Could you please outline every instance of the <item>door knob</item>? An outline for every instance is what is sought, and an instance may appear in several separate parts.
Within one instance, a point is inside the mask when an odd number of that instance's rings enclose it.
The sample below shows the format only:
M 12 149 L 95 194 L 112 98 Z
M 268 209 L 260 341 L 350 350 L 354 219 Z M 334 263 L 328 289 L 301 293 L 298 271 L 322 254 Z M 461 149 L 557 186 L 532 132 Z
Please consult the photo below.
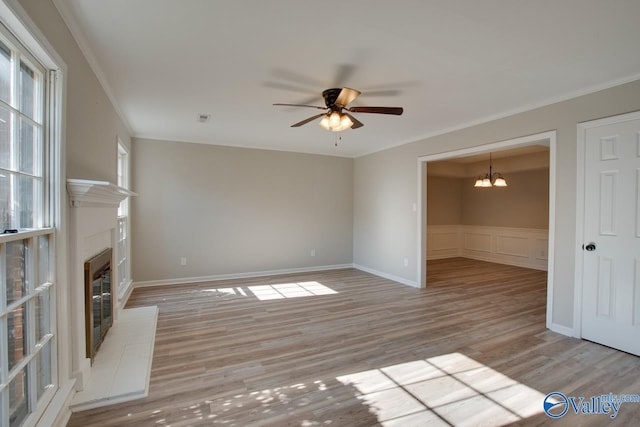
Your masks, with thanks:
M 592 242 L 586 245 L 583 245 L 583 249 L 587 251 L 594 251 L 596 248 L 596 246 L 594 242 Z

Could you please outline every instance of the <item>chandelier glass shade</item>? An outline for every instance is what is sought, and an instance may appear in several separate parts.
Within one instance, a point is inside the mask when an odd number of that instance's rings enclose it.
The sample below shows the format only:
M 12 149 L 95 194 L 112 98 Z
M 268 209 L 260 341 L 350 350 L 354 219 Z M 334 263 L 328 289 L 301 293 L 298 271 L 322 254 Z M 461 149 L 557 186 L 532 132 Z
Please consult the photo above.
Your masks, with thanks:
M 350 128 L 354 124 L 347 114 L 342 114 L 338 111 L 334 111 L 323 116 L 319 124 L 321 126 L 327 130 L 337 132 L 345 130 Z
M 492 163 L 491 152 L 490 155 L 489 172 L 483 176 L 478 177 L 475 182 L 474 187 L 484 188 L 493 187 L 508 187 L 507 183 L 504 177 L 500 174 L 492 171 Z

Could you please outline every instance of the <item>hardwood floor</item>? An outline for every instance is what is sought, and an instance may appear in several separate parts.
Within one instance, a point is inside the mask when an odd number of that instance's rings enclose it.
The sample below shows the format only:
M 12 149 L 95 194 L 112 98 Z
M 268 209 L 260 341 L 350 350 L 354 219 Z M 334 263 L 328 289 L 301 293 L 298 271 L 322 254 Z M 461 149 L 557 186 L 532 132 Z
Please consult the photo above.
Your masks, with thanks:
M 201 284 L 135 289 L 127 307 L 157 305 L 160 309 L 148 398 L 74 414 L 67 426 L 189 426 L 221 425 L 232 426 L 267 425 L 287 426 L 456 425 L 544 425 L 640 425 L 640 403 L 625 403 L 613 421 L 605 415 L 576 415 L 571 412 L 556 421 L 542 412 L 542 400 L 548 392 L 559 391 L 568 396 L 595 396 L 603 394 L 640 393 L 640 358 L 585 341 L 559 335 L 545 329 L 546 272 L 457 258 L 428 262 L 428 289 L 414 289 L 353 269 Z

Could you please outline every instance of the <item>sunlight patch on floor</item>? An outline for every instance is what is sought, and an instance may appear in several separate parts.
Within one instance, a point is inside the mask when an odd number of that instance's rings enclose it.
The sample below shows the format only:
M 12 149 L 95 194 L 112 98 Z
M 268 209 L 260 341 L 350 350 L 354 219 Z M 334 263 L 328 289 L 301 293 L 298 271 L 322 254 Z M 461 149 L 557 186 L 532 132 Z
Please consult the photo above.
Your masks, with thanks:
M 472 426 L 485 425 L 498 426 L 517 422 L 543 412 L 543 394 L 507 376 L 460 353 L 453 353 L 423 360 L 418 360 L 341 376 L 243 392 L 237 394 L 204 401 L 184 407 L 184 421 L 205 420 L 210 425 L 237 425 L 239 419 L 245 425 L 265 419 L 280 420 L 283 424 L 310 427 L 329 425 L 342 425 L 353 420 L 386 426 Z M 161 426 L 184 425 L 168 419 L 161 413 L 154 414 L 155 424 Z
M 316 281 L 309 281 L 305 282 L 301 282 L 261 285 L 257 285 L 245 287 L 210 288 L 197 290 L 196 292 L 202 292 L 222 297 L 231 296 L 247 297 L 252 296 L 262 301 L 303 297 L 337 294 L 338 292 Z
M 355 387 L 360 393 L 358 398 L 365 403 L 383 426 L 436 425 L 474 426 L 489 422 L 493 425 L 504 425 L 542 413 L 545 395 L 514 380 L 460 353 L 453 353 L 440 356 L 342 376 L 336 378 L 343 384 Z
M 299 411 L 304 411 L 307 406 L 312 405 L 315 400 L 308 395 L 314 395 L 318 393 L 322 394 L 327 393 L 327 386 L 321 379 L 307 383 L 297 383 L 292 385 L 276 387 L 269 389 L 257 390 L 220 399 L 204 401 L 208 405 L 210 414 L 206 418 L 213 424 L 224 424 L 237 425 L 234 420 L 240 412 L 244 418 L 249 414 L 255 418 L 256 422 L 264 416 L 276 416 L 276 414 L 286 414 L 291 416 Z M 299 425 L 314 426 L 319 425 L 315 420 L 302 420 Z M 328 420 L 330 424 L 333 420 Z
M 242 289 L 242 288 L 212 288 L 208 289 L 203 289 L 199 292 L 203 292 L 215 294 L 221 296 L 233 295 L 237 295 L 246 296 L 246 294 Z
M 316 281 L 312 281 L 308 282 L 284 283 L 282 284 L 250 286 L 248 286 L 249 291 L 253 293 L 255 297 L 261 300 L 268 300 L 288 298 L 306 297 L 310 296 L 336 294 L 337 292 L 326 286 Z

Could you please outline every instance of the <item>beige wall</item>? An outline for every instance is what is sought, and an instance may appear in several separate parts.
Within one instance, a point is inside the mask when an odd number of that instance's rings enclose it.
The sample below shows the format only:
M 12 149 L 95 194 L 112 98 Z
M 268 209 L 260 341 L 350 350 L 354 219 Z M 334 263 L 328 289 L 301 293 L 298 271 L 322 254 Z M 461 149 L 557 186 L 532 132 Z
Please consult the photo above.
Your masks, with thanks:
M 116 182 L 117 135 L 121 138 L 126 147 L 130 146 L 130 135 L 125 125 L 119 117 L 110 101 L 51 0 L 19 0 L 22 6 L 53 47 L 66 63 L 68 68 L 66 78 L 66 166 L 67 178 L 102 180 Z
M 552 322 L 560 326 L 573 327 L 573 317 L 575 238 L 576 145 L 577 135 L 576 125 L 580 122 L 640 110 L 640 80 L 630 83 L 515 115 L 358 158 L 354 165 L 354 263 L 371 269 L 417 283 L 417 249 L 419 240 L 416 213 L 412 207 L 418 203 L 417 186 L 417 157 L 507 140 L 553 130 L 557 131 L 555 250 L 553 278 L 554 284 Z M 408 266 L 403 265 L 403 257 L 408 259 Z
M 173 142 L 133 139 L 133 187 L 140 196 L 133 198 L 132 209 L 133 277 L 136 282 L 221 275 L 352 263 L 352 242 L 353 160 L 335 157 Z M 187 257 L 187 266 L 180 266 L 180 257 Z M 315 257 L 309 256 L 313 248 L 316 252 Z
M 473 186 L 476 178 L 453 178 L 434 176 L 427 176 L 427 225 L 470 225 L 544 229 L 548 228 L 549 206 L 549 169 L 544 169 L 505 173 L 509 186 L 504 188 L 477 188 Z
M 504 175 L 508 182 L 508 187 L 502 188 L 474 188 L 474 178 L 464 179 L 462 187 L 462 225 L 469 225 L 493 226 L 546 229 L 548 225 L 549 211 L 549 169 L 540 169 L 531 171 L 513 172 Z
M 429 176 L 427 180 L 427 225 L 455 225 L 462 224 L 463 200 L 463 193 L 462 186 L 465 179 L 461 178 L 454 178 L 435 176 Z

